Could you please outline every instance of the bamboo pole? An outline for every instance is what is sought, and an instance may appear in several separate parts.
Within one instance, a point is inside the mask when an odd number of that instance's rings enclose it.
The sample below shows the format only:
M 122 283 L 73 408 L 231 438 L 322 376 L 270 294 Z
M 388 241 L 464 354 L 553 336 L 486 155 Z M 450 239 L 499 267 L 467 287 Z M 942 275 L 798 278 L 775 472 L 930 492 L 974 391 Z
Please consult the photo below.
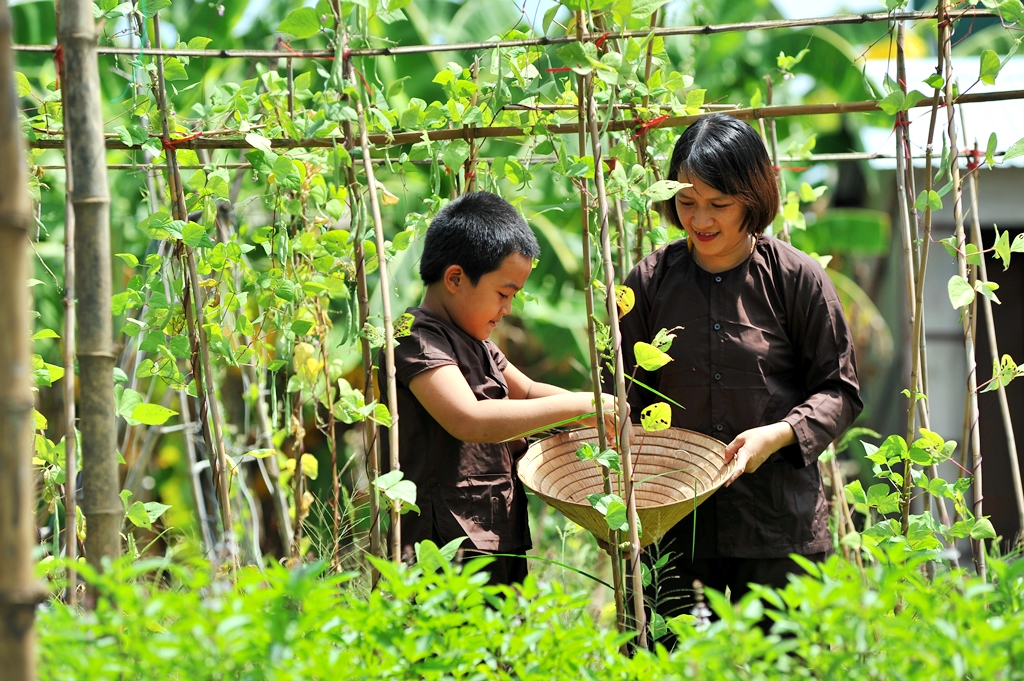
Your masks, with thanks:
M 935 11 L 916 11 L 896 14 L 886 12 L 836 15 L 823 17 L 771 20 L 692 26 L 665 27 L 654 30 L 635 30 L 612 33 L 607 37 L 614 40 L 626 38 L 665 37 L 743 32 L 762 30 L 803 28 L 928 20 L 940 18 Z M 102 47 L 98 53 L 104 55 L 128 55 L 134 57 L 185 57 L 264 60 L 285 58 L 332 59 L 335 55 L 334 50 L 293 50 L 191 49 L 151 48 L 141 50 L 129 47 Z M 565 36 L 546 37 L 499 41 L 481 41 L 445 44 L 435 44 L 354 49 L 349 54 L 350 58 L 425 54 L 443 52 L 486 51 L 518 47 L 542 47 L 566 44 L 575 41 L 575 37 Z M 997 17 L 1001 16 L 994 10 L 969 7 L 949 15 L 955 19 Z M 14 52 L 53 53 L 55 47 L 48 45 L 20 45 L 13 45 Z
M 376 147 L 389 147 L 417 143 L 425 140 L 434 141 L 461 139 L 469 141 L 474 139 L 530 136 L 532 129 L 522 126 L 487 126 L 368 135 L 368 143 Z M 861 113 L 881 111 L 877 100 L 864 100 L 855 102 L 837 102 L 803 105 L 779 105 L 768 107 L 730 109 L 723 112 L 741 120 L 758 120 L 784 117 L 826 115 L 846 113 Z M 169 140 L 179 149 L 248 149 L 252 146 L 243 138 L 199 137 L 192 139 Z M 330 148 L 350 140 L 336 137 L 315 137 L 299 139 L 274 138 L 270 140 L 272 148 L 285 149 L 310 148 Z M 986 93 L 965 93 L 952 100 L 956 103 L 978 103 L 1024 99 L 1024 89 Z M 687 126 L 712 112 L 670 117 L 650 124 L 647 129 Z M 606 132 L 636 131 L 645 124 L 630 117 L 608 122 L 604 127 Z M 29 148 L 50 149 L 63 149 L 63 136 L 55 135 L 48 139 L 37 138 L 28 142 Z M 574 134 L 579 131 L 576 122 L 546 126 L 549 134 Z M 119 139 L 106 139 L 107 150 L 139 150 L 142 145 L 128 145 Z M 946 98 L 925 98 L 915 104 L 914 108 L 945 106 Z M 353 152 L 358 146 L 352 139 L 352 147 L 345 147 Z
M 603 393 L 601 377 L 601 358 L 598 352 L 596 342 L 595 305 L 593 285 L 594 280 L 591 243 L 589 199 L 585 180 L 581 180 L 580 197 L 582 240 L 583 278 L 586 284 L 584 290 L 587 319 L 587 336 L 591 370 L 591 377 L 595 406 L 603 405 Z M 626 625 L 626 616 L 619 531 L 614 529 L 610 534 L 609 555 L 610 553 L 617 628 L 624 632 Z M 577 113 L 579 125 L 578 146 L 581 156 L 586 148 L 586 135 L 587 97 L 586 78 L 577 74 Z M 597 418 L 598 445 L 603 448 L 607 440 L 606 425 L 603 418 Z M 603 488 L 605 495 L 612 492 L 609 471 L 603 470 Z M 577 30 L 582 32 L 582 23 L 579 19 L 581 12 L 577 14 Z
M 377 184 L 370 156 L 370 145 L 367 131 L 362 92 L 356 99 L 356 112 L 360 130 L 360 144 L 376 240 L 382 311 L 385 338 L 384 355 L 388 404 L 391 420 L 388 430 L 391 471 L 400 470 L 397 386 L 394 358 L 394 332 L 393 328 L 384 232 L 377 194 Z M 390 513 L 391 531 L 390 536 L 392 560 L 397 563 L 402 561 L 401 549 L 400 500 L 393 500 Z M 348 77 L 355 83 L 353 64 L 349 58 L 347 62 Z
M 205 316 L 200 283 L 194 252 L 188 245 L 182 243 L 181 247 L 185 255 L 183 279 L 185 283 L 182 300 L 189 331 L 192 354 L 191 363 L 200 404 L 199 415 L 202 424 L 220 507 L 225 557 L 233 574 L 237 567 L 237 546 L 233 529 L 233 518 L 230 499 L 230 475 L 212 373 L 208 346 L 205 335 Z M 188 210 L 185 202 L 184 191 L 173 145 L 166 145 L 165 152 L 169 172 L 168 176 L 172 211 L 177 219 L 187 221 Z M 155 91 L 164 140 L 170 140 L 170 132 L 163 61 L 157 59 L 157 80 Z M 160 43 L 160 22 L 158 14 L 153 16 L 153 40 L 159 49 Z
M 77 460 L 76 411 L 75 331 L 76 321 L 74 251 L 75 233 L 74 207 L 72 203 L 73 179 L 70 139 L 65 157 L 67 168 L 65 184 L 65 227 L 64 288 L 63 363 L 65 372 L 63 386 L 65 429 L 65 475 L 64 494 L 65 528 L 65 557 L 67 561 L 67 587 L 65 602 L 72 608 L 77 608 L 77 573 L 75 566 L 78 555 L 77 518 L 78 464 Z
M 13 59 L 10 47 L 12 26 L 6 2 L 0 9 L 0 107 L 3 129 L 0 137 L 0 203 L 0 291 L 0 317 L 6 326 L 0 336 L 0 658 L 3 662 L 3 677 L 12 681 L 32 681 L 36 678 L 35 639 L 35 609 L 41 595 L 34 581 L 32 552 L 35 541 L 33 475 L 30 462 L 33 439 L 33 420 L 32 365 L 30 355 L 29 231 L 33 221 L 24 162 L 25 157 L 15 92 Z
M 804 163 L 812 163 L 846 161 L 895 160 L 898 154 L 879 152 L 839 152 L 815 154 L 799 157 L 782 155 L 778 158 L 781 163 L 799 162 Z M 178 165 L 180 171 L 195 170 L 206 170 L 210 168 L 234 170 L 250 170 L 253 166 L 248 162 L 211 162 L 205 165 Z M 144 172 L 167 169 L 167 165 L 163 163 L 144 164 L 132 163 L 107 163 L 107 170 Z M 547 155 L 518 159 L 523 166 L 532 165 L 552 164 L 558 162 L 557 156 Z M 62 164 L 43 164 L 34 167 L 42 171 L 65 170 L 66 166 Z M 434 162 L 430 160 L 409 160 L 405 163 L 417 166 L 431 166 Z M 373 158 L 372 163 L 376 166 L 387 166 L 389 161 L 383 158 Z M 924 154 L 909 154 L 905 158 L 918 160 L 926 158 Z M 490 164 L 494 157 L 478 157 L 476 161 Z M 996 161 L 1002 156 L 1002 152 L 996 152 L 992 155 Z M 663 161 L 664 157 L 660 156 L 652 160 Z
M 983 516 L 982 457 L 980 446 L 980 416 L 978 406 L 976 351 L 973 324 L 976 308 L 976 299 L 962 315 L 964 334 L 964 347 L 967 366 L 967 418 L 969 441 L 964 443 L 964 450 L 971 452 L 972 464 L 974 503 L 974 516 L 980 520 Z M 952 189 L 958 274 L 966 279 L 968 275 L 968 266 L 966 258 L 966 238 L 962 202 L 962 185 L 958 160 L 958 145 L 955 107 L 949 106 L 947 110 L 947 138 Z M 945 97 L 948 102 L 953 102 L 952 29 L 952 17 L 947 15 L 948 5 L 946 0 L 940 0 L 938 8 L 941 16 L 939 23 L 945 30 L 939 45 L 944 65 Z M 978 575 L 985 581 L 987 572 L 984 539 L 974 541 L 974 561 Z
M 83 473 L 83 510 L 88 522 L 86 557 L 95 569 L 102 570 L 102 560 L 120 555 L 120 527 L 124 510 L 118 495 L 120 490 L 117 457 L 112 373 L 115 359 L 112 349 L 111 266 L 109 227 L 109 198 L 103 142 L 103 126 L 96 47 L 97 38 L 91 3 L 80 0 L 61 0 L 58 32 L 65 62 L 64 125 L 68 135 L 74 139 L 70 157 L 73 170 L 72 197 L 75 219 L 75 256 L 74 269 L 78 279 L 78 354 L 80 377 L 80 421 Z
M 1014 543 L 1019 545 L 1024 535 L 1024 494 L 1015 436 L 1005 386 L 1000 383 L 996 390 L 1007 446 L 1012 481 L 1017 509 L 1018 531 Z M 971 202 L 972 234 L 973 240 L 979 251 L 983 252 L 983 247 L 979 209 L 977 172 L 969 172 L 968 177 L 968 188 Z M 1000 357 L 994 320 L 992 302 L 985 296 L 981 296 L 982 307 L 985 313 L 985 321 L 990 355 L 994 363 L 999 361 Z M 988 280 L 986 260 L 982 257 L 979 267 L 979 279 L 985 284 Z
M 612 258 L 609 222 L 609 213 L 602 161 L 602 147 L 594 97 L 591 91 L 593 79 L 589 78 L 586 93 L 588 123 L 592 155 L 594 160 L 596 188 L 599 214 L 598 219 L 600 234 L 607 305 L 612 349 L 614 358 L 614 375 L 618 412 L 618 422 L 623 425 L 617 436 L 621 462 L 628 522 L 632 580 L 633 612 L 638 633 L 638 646 L 647 649 L 646 614 L 644 608 L 642 571 L 636 502 L 633 486 L 633 464 L 629 435 L 630 431 L 618 316 L 618 311 L 615 293 L 615 276 Z

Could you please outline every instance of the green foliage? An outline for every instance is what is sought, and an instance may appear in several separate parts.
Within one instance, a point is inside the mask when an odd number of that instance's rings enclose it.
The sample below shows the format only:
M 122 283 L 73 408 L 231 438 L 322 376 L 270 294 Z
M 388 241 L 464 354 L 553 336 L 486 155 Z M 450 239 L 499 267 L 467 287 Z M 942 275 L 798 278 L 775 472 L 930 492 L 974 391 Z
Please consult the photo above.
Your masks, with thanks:
M 759 586 L 734 605 L 713 590 L 706 593 L 718 620 L 694 627 L 686 616 L 666 623 L 677 639 L 673 652 L 661 648 L 624 655 L 620 646 L 629 638 L 595 624 L 584 612 L 589 595 L 566 593 L 557 582 L 540 583 L 531 576 L 519 590 L 485 585 L 486 560 L 475 561 L 458 570 L 437 546 L 423 544 L 420 555 L 425 567 L 403 568 L 375 560 L 383 578 L 369 593 L 354 573 L 331 575 L 318 563 L 287 569 L 273 564 L 265 571 L 243 570 L 234 584 L 214 578 L 206 565 L 185 567 L 163 560 L 115 563 L 104 576 L 83 565 L 80 570 L 99 595 L 94 612 L 79 612 L 53 601 L 39 611 L 40 678 L 91 681 L 111 678 L 188 680 L 334 678 L 357 679 L 655 679 L 823 679 L 930 681 L 937 678 L 1024 680 L 1024 561 L 992 560 L 990 584 L 960 572 L 944 572 L 932 580 L 923 577 L 920 563 L 879 561 L 862 571 L 836 555 L 779 591 Z M 768 634 L 759 627 L 763 619 L 771 626 Z

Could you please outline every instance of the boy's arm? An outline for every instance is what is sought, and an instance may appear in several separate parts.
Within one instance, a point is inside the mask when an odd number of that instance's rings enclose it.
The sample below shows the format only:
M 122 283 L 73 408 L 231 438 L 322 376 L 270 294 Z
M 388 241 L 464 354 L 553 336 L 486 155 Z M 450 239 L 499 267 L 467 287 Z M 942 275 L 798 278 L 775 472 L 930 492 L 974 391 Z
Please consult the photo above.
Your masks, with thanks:
M 478 400 L 466 381 L 460 369 L 454 365 L 445 365 L 419 373 L 409 381 L 409 387 L 417 399 L 437 422 L 454 437 L 465 442 L 496 443 L 542 430 L 561 422 L 576 419 L 591 425 L 596 421 L 594 417 L 578 418 L 595 411 L 592 393 L 572 393 L 550 386 L 556 392 L 532 399 Z M 604 410 L 614 410 L 614 401 L 611 396 L 605 396 Z M 516 391 L 523 389 L 521 385 L 517 385 Z
M 529 399 L 569 393 L 567 390 L 550 384 L 535 382 L 509 362 L 503 372 L 508 387 L 510 399 Z

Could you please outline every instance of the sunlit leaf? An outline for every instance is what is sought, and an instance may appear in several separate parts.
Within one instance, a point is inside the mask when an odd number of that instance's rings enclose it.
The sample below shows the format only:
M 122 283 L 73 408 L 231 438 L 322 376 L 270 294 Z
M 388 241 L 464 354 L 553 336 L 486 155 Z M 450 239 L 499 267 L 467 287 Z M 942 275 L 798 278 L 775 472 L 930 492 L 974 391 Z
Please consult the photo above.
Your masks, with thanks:
M 155 426 L 164 424 L 169 418 L 178 414 L 178 412 L 156 404 L 151 404 L 143 403 L 135 406 L 131 412 L 131 418 L 142 424 Z
M 645 342 L 639 341 L 634 344 L 634 355 L 638 365 L 646 371 L 656 371 L 672 360 L 672 357 L 652 345 Z
M 630 288 L 623 285 L 616 285 L 615 290 L 616 304 L 618 308 L 618 313 L 620 319 L 632 310 L 635 304 L 635 292 Z
M 294 36 L 298 39 L 304 39 L 312 36 L 319 32 L 320 28 L 319 16 L 314 8 L 310 7 L 301 7 L 290 12 L 278 26 L 277 31 L 281 33 L 286 33 Z
M 645 431 L 654 432 L 664 430 L 670 427 L 671 423 L 671 408 L 667 403 L 659 402 L 646 407 L 641 413 L 641 424 Z
M 968 305 L 974 301 L 975 297 L 975 291 L 964 277 L 957 275 L 953 275 L 950 279 L 947 286 L 950 301 L 954 309 L 959 309 Z

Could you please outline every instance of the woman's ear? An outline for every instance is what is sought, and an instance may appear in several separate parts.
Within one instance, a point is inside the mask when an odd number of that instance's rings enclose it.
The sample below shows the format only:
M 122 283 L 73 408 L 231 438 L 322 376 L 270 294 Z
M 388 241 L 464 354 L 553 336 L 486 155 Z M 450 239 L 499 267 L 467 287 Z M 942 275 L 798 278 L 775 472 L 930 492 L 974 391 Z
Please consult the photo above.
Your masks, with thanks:
M 453 296 L 466 278 L 465 272 L 460 265 L 454 264 L 448 266 L 445 270 L 442 277 L 442 282 L 446 291 Z

